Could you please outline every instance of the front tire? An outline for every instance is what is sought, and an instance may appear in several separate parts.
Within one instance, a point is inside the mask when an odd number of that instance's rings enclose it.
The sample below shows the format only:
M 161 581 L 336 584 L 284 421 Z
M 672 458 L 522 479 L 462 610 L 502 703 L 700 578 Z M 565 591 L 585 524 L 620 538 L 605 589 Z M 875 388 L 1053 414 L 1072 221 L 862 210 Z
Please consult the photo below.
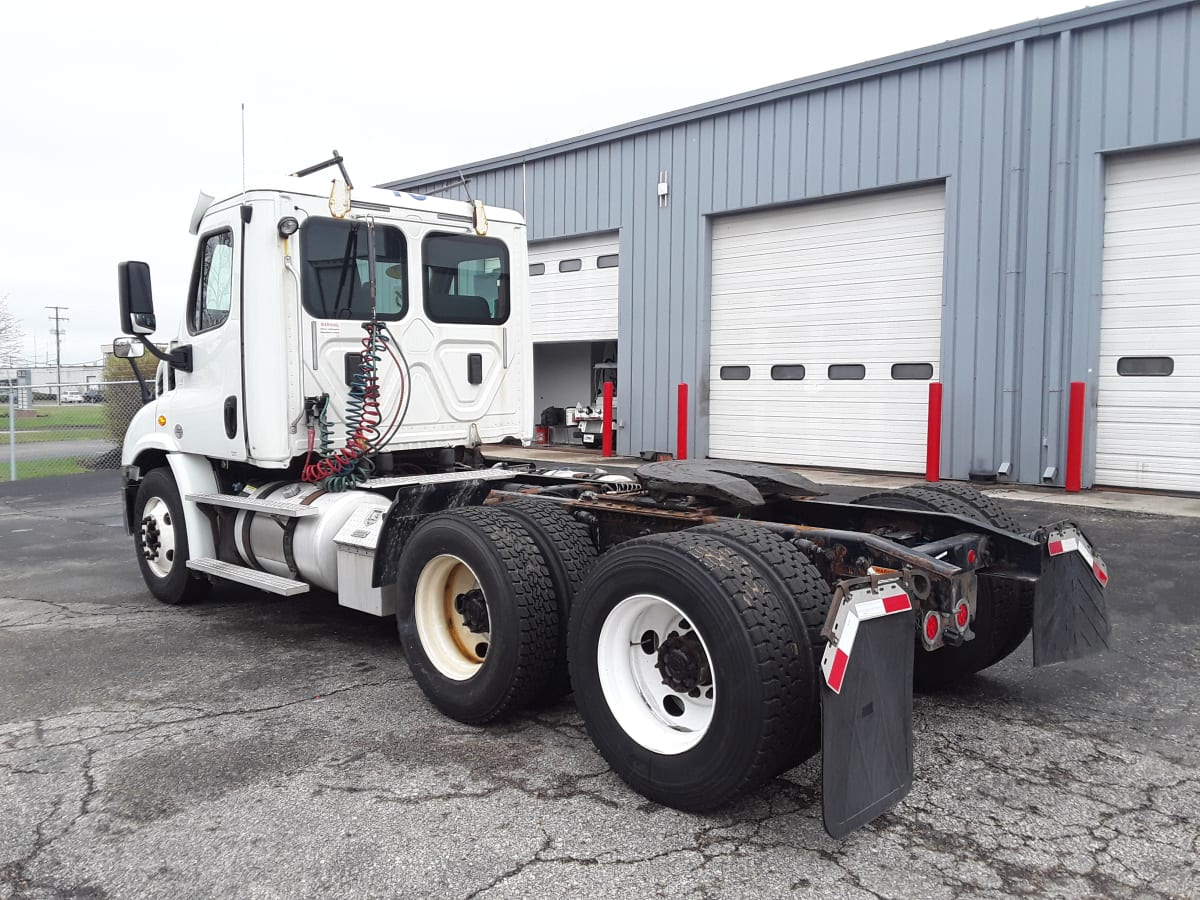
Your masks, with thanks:
M 797 635 L 774 582 L 725 540 L 687 531 L 632 539 L 604 555 L 594 569 L 571 616 L 569 657 L 576 702 L 593 742 L 614 771 L 634 789 L 653 800 L 681 810 L 700 811 L 715 808 L 789 768 L 804 728 L 813 719 L 813 663 L 807 638 Z
M 134 503 L 134 537 L 139 567 L 148 589 L 159 600 L 172 606 L 194 602 L 206 596 L 212 586 L 210 582 L 195 576 L 187 569 L 188 539 L 181 498 L 174 478 L 168 468 L 157 468 L 150 471 L 141 482 Z

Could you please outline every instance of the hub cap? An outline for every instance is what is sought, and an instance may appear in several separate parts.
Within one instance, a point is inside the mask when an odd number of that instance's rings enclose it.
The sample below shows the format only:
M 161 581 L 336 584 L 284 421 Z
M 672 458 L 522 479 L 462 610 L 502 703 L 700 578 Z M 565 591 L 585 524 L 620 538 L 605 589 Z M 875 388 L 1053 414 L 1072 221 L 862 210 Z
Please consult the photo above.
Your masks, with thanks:
M 418 579 L 414 601 L 414 618 L 421 645 L 430 661 L 441 674 L 453 680 L 464 681 L 474 676 L 481 669 L 490 645 L 490 617 L 485 595 L 474 572 L 463 560 L 451 555 L 438 555 L 426 563 Z
M 169 508 L 160 497 L 152 497 L 145 505 L 139 533 L 142 554 L 152 572 L 159 578 L 167 578 L 173 567 L 176 551 L 173 520 Z
M 609 710 L 626 733 L 641 746 L 653 752 L 669 755 L 681 754 L 698 744 L 711 725 L 715 702 L 715 685 L 712 662 L 703 637 L 675 604 L 657 595 L 640 594 L 625 598 L 612 609 L 602 627 L 597 648 L 599 679 Z

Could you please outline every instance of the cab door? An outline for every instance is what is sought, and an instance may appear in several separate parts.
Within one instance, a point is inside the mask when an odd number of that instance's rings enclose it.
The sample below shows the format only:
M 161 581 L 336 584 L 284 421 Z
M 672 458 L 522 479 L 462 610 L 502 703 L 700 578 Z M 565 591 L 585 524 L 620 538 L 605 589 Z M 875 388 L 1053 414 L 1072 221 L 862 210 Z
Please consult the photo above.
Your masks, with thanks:
M 458 443 L 464 439 L 471 423 L 484 427 L 485 418 L 512 416 L 519 407 L 519 391 L 506 388 L 506 376 L 513 351 L 508 344 L 508 324 L 512 316 L 510 255 L 508 246 L 500 239 L 459 232 L 430 231 L 422 237 L 420 252 L 421 315 L 406 325 L 404 345 L 412 372 L 413 400 L 405 421 L 412 431 Z
M 216 458 L 243 459 L 247 456 L 242 416 L 242 368 L 241 313 L 237 303 L 241 275 L 236 248 L 237 208 L 207 217 L 207 230 L 200 236 L 186 311 L 187 342 L 192 346 L 193 372 L 172 369 L 167 373 L 166 390 L 159 407 L 166 420 L 160 427 L 172 434 L 184 451 Z

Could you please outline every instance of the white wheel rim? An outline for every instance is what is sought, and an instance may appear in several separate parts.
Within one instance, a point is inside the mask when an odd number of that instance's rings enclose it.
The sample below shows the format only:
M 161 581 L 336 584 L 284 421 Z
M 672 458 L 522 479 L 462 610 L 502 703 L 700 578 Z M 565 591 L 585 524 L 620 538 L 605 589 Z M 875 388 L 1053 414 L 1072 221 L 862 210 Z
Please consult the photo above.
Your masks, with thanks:
M 453 680 L 464 681 L 474 677 L 482 668 L 490 643 L 490 613 L 477 576 L 463 560 L 452 555 L 439 555 L 429 560 L 422 570 L 416 586 L 414 602 L 414 618 L 421 645 L 430 661 L 441 674 Z M 476 590 L 488 614 L 489 627 L 486 631 L 472 630 L 456 605 L 457 598 Z
M 148 566 L 157 577 L 164 578 L 169 576 L 173 568 L 176 551 L 174 532 L 174 521 L 166 502 L 156 496 L 149 499 L 144 508 L 141 524 L 142 549 Z
M 663 755 L 674 755 L 686 752 L 702 740 L 712 723 L 715 704 L 715 677 L 711 656 L 703 637 L 678 607 L 661 597 L 648 594 L 637 594 L 620 601 L 607 616 L 601 630 L 597 648 L 599 680 L 608 708 L 624 731 L 643 748 Z M 656 666 L 662 662 L 661 646 L 673 638 L 676 647 L 687 646 L 690 659 L 707 665 L 708 678 L 690 691 L 683 691 L 666 683 L 664 672 Z M 648 643 L 647 634 L 656 635 L 656 642 Z M 646 652 L 651 643 L 657 648 L 652 652 Z

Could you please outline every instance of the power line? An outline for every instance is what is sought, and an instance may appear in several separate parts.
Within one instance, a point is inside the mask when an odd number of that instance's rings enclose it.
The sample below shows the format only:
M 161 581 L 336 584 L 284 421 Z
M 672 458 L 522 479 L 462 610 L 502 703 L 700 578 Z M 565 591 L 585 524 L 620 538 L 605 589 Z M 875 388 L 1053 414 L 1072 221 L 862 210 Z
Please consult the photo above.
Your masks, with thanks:
M 62 399 L 61 350 L 61 341 L 64 334 L 61 323 L 69 322 L 69 318 L 63 317 L 60 313 L 70 308 L 62 306 L 46 306 L 45 308 L 54 310 L 53 316 L 48 317 L 53 319 L 54 327 L 50 332 L 55 336 L 56 348 L 56 365 L 57 373 L 56 380 L 58 385 L 56 389 L 57 402 L 61 405 Z

